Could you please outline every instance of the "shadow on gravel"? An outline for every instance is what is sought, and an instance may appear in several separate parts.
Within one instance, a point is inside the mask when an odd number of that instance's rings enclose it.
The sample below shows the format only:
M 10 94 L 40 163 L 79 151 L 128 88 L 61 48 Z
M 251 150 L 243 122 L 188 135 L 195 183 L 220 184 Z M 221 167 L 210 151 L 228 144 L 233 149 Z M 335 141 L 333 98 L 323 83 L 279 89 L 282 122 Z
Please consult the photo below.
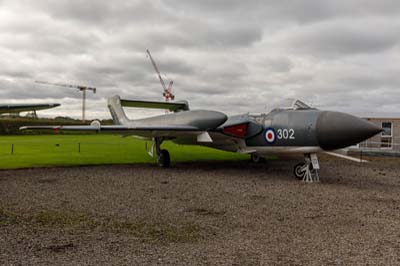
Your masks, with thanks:
M 0 228 L 5 227 L 19 226 L 33 230 L 40 230 L 44 232 L 55 230 L 62 230 L 71 234 L 80 234 L 83 232 L 104 232 L 113 233 L 119 235 L 130 235 L 147 242 L 178 243 L 195 242 L 203 237 L 205 229 L 193 222 L 187 221 L 178 224 L 174 224 L 167 221 L 153 221 L 149 220 L 137 221 L 121 221 L 113 217 L 104 217 L 100 219 L 81 213 L 69 210 L 44 210 L 30 215 L 7 211 L 0 209 Z M 43 250 L 50 250 L 56 252 L 62 252 L 75 246 L 71 243 L 59 245 L 50 245 L 38 249 Z M 201 209 L 194 209 L 193 211 L 198 212 L 203 215 L 218 215 L 220 214 L 211 210 Z
M 242 170 L 243 169 L 247 170 L 251 169 L 258 170 L 263 170 L 277 168 L 290 167 L 289 170 L 299 161 L 292 160 L 288 161 L 288 160 L 283 161 L 277 160 L 266 161 L 258 163 L 254 163 L 248 160 L 242 160 L 240 161 L 210 161 L 188 162 L 182 162 L 174 164 L 173 167 L 178 169 L 183 168 L 189 168 L 207 170 L 233 169 L 238 169 Z
M 171 167 L 174 169 L 188 169 L 210 171 L 228 170 L 247 171 L 251 171 L 254 173 L 273 173 L 274 171 L 285 172 L 292 174 L 293 167 L 299 162 L 297 161 L 280 161 L 276 160 L 257 163 L 254 163 L 246 160 L 244 161 L 212 161 L 190 162 L 177 163 Z
M 225 214 L 227 212 L 223 211 L 217 211 L 212 209 L 200 208 L 189 208 L 184 211 L 194 213 L 197 215 L 206 216 L 221 216 Z
M 372 161 L 371 163 L 362 165 L 344 160 L 328 159 L 320 161 L 321 168 L 320 173 L 320 184 L 334 185 L 340 185 L 362 189 L 374 189 L 378 190 L 393 189 L 398 189 L 400 186 L 400 174 L 396 174 L 400 169 L 400 163 L 394 170 L 393 162 L 390 167 L 386 168 L 384 162 L 381 158 L 378 162 Z M 212 161 L 192 162 L 176 163 L 171 169 L 199 171 L 222 173 L 227 172 L 233 175 L 238 175 L 244 178 L 254 177 L 264 179 L 276 179 L 301 183 L 294 177 L 293 168 L 300 160 L 270 160 L 258 163 L 254 163 L 247 160 L 241 161 Z
M 68 244 L 51 245 L 42 248 L 38 248 L 37 251 L 46 250 L 53 251 L 51 252 L 59 253 L 66 252 L 68 250 L 75 248 L 75 245 L 72 243 L 66 243 Z

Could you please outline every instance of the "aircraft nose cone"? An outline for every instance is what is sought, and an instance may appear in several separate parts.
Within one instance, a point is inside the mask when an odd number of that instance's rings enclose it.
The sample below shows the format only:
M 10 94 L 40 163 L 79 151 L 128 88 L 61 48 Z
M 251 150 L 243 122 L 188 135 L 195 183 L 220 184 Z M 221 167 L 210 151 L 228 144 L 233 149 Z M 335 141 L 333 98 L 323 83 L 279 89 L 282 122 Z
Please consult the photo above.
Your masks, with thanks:
M 382 131 L 382 128 L 376 126 L 363 119 L 347 114 L 338 112 L 324 111 L 318 117 L 316 127 L 318 141 L 321 148 L 327 150 L 339 149 L 353 145 L 365 140 L 377 134 Z

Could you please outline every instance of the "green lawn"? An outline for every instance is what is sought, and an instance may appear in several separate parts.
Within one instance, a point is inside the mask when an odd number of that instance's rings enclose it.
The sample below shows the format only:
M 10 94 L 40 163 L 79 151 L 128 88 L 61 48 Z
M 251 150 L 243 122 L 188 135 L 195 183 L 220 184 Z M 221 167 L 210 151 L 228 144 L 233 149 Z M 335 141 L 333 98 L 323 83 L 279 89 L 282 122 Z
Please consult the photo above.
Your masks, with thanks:
M 9 169 L 33 167 L 62 166 L 82 165 L 105 164 L 147 163 L 156 162 L 147 153 L 151 143 L 131 137 L 125 137 L 109 135 L 41 135 L 37 136 L 4 136 L 0 137 L 0 169 Z M 249 156 L 239 154 L 220 151 L 204 147 L 179 145 L 169 142 L 164 142 L 162 147 L 168 149 L 170 153 L 172 162 L 192 161 L 203 160 L 236 160 L 247 159 Z

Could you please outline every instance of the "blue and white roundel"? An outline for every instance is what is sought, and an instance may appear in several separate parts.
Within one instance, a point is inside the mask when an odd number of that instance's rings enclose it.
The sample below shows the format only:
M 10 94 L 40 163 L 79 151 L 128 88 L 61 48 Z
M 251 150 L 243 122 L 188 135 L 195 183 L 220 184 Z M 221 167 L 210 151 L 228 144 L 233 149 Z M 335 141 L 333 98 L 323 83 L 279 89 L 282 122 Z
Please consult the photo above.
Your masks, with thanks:
M 276 135 L 274 129 L 270 128 L 268 128 L 265 132 L 265 138 L 267 142 L 271 144 L 275 142 L 276 138 Z

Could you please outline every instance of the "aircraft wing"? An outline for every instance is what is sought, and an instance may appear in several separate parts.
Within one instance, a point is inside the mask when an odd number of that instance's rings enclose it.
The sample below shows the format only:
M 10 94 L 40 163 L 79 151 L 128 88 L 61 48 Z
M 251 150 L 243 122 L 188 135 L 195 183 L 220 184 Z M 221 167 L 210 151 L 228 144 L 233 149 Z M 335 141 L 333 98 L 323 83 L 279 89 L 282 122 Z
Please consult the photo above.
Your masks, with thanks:
M 0 105 L 0 113 L 14 113 L 25 112 L 42 110 L 54 108 L 60 106 L 60 104 L 9 104 L 7 105 Z
M 191 126 L 133 126 L 135 127 L 120 125 L 100 125 L 97 123 L 92 123 L 92 125 L 54 126 L 25 126 L 20 128 L 20 130 L 52 130 L 56 132 L 63 131 L 82 131 L 93 132 L 98 133 L 98 132 L 115 134 L 128 135 L 133 135 L 142 137 L 146 138 L 159 137 L 169 137 L 171 138 L 185 136 L 193 136 L 200 135 L 205 132 L 200 131 L 197 127 Z
M 138 131 L 197 131 L 198 129 L 197 127 L 189 126 L 141 126 L 131 127 L 120 125 L 100 125 L 102 126 L 96 125 L 74 125 L 70 126 L 25 126 L 20 128 L 20 130 L 53 130 L 76 131 L 106 131 L 104 132 L 111 131 L 129 131 L 133 132 Z

